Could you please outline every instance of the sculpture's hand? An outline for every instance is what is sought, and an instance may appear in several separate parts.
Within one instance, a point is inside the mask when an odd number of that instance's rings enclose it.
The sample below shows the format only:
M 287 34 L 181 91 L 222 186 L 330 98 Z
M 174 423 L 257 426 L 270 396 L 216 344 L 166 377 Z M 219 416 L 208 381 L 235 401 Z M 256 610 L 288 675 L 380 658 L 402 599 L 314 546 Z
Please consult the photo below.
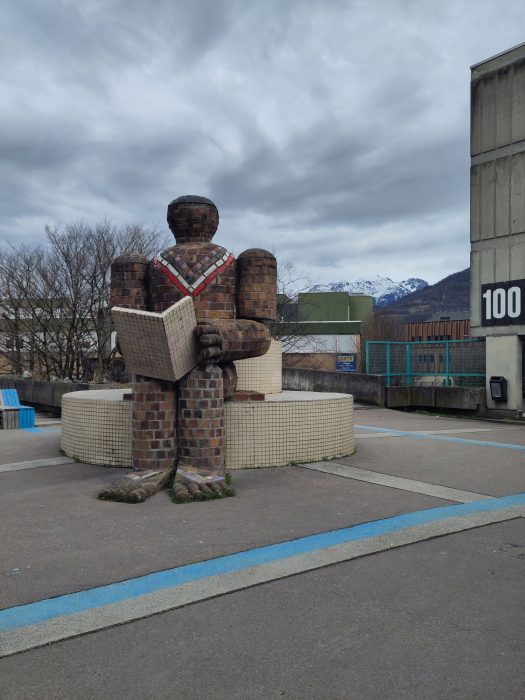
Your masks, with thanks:
M 196 326 L 194 333 L 200 345 L 200 349 L 198 359 L 198 364 L 216 363 L 220 360 L 222 344 L 222 339 L 218 330 L 213 324 L 202 322 Z
M 198 323 L 194 333 L 200 345 L 200 351 L 198 357 L 199 364 L 226 362 L 260 356 L 266 353 L 270 345 L 270 333 L 265 325 L 257 321 L 244 319 L 215 319 L 211 322 L 206 321 Z

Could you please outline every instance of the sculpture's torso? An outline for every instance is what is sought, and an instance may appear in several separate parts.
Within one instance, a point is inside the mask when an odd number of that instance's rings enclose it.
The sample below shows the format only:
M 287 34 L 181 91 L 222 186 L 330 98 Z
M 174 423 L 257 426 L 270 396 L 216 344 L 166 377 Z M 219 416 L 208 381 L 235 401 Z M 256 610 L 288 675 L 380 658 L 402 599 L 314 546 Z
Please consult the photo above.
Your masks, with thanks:
M 180 243 L 164 251 L 148 264 L 148 285 L 149 289 L 148 310 L 156 312 L 162 312 L 185 296 L 192 296 L 197 321 L 205 321 L 209 319 L 234 319 L 236 306 L 236 262 L 226 249 L 213 243 L 198 242 L 200 243 Z

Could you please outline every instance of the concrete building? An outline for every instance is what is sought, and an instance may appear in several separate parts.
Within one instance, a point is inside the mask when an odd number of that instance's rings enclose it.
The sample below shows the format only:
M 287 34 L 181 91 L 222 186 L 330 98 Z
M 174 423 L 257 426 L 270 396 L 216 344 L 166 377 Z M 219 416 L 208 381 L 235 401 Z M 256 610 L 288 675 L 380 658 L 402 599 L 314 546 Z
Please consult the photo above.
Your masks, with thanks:
M 365 295 L 350 295 L 345 292 L 308 292 L 299 294 L 296 301 L 278 305 L 278 312 L 282 326 L 282 335 L 285 336 L 283 361 L 284 365 L 305 368 L 323 369 L 331 371 L 336 369 L 340 354 L 358 355 L 360 351 L 360 340 L 361 324 L 372 315 L 374 301 L 372 297 Z M 283 310 L 279 313 L 279 305 Z
M 296 337 L 297 343 L 290 342 L 289 351 L 306 353 L 319 352 L 357 352 L 361 323 L 369 317 L 373 310 L 373 298 L 365 295 L 349 295 L 345 292 L 309 292 L 298 294 L 297 301 L 288 306 L 286 315 L 287 333 L 291 338 Z
M 436 315 L 436 318 L 430 318 L 425 321 L 404 323 L 402 327 L 403 335 L 401 339 L 405 341 L 416 342 L 426 341 L 463 340 L 471 337 L 470 328 L 470 319 L 466 319 L 461 312 L 456 319 L 451 312 L 448 316 L 442 316 Z
M 487 407 L 495 411 L 521 413 L 524 409 L 525 275 L 525 43 L 471 67 L 471 335 L 486 338 Z M 497 386 L 490 387 L 490 377 L 503 377 L 506 381 L 506 395 L 497 396 Z

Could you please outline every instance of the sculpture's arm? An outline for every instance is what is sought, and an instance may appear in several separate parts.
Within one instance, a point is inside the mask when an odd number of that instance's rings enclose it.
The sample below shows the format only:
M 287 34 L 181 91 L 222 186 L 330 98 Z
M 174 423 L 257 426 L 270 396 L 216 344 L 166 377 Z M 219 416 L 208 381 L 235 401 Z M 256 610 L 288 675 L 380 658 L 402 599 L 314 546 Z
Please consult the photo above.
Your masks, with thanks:
M 277 289 L 277 265 L 275 257 L 268 251 L 261 249 L 249 249 L 237 257 L 237 297 L 236 302 L 238 319 L 248 319 L 270 323 L 276 321 Z
M 269 348 L 271 339 L 268 328 L 262 323 L 256 321 L 240 319 L 242 320 L 218 320 L 204 322 L 197 325 L 195 332 L 200 344 L 200 351 L 198 360 L 199 364 L 210 362 L 224 362 L 264 355 Z
M 131 254 L 117 257 L 113 262 L 111 267 L 110 300 L 110 306 L 118 306 L 143 310 L 147 310 L 148 301 L 147 296 L 147 276 L 148 260 L 145 256 L 138 254 Z

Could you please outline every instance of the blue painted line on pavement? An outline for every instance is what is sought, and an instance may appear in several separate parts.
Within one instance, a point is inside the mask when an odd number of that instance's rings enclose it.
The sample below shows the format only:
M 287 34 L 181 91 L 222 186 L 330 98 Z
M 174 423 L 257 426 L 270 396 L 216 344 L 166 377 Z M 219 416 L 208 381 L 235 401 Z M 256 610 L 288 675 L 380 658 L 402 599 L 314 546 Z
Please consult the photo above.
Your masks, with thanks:
M 187 583 L 240 570 L 353 541 L 361 540 L 391 533 L 411 527 L 456 517 L 487 511 L 494 511 L 525 504 L 525 493 L 515 495 L 472 502 L 465 504 L 440 507 L 401 515 L 258 548 L 150 574 L 144 576 L 7 609 L 0 611 L 0 632 L 39 623 L 62 616 L 74 614 L 135 598 L 164 589 L 177 587 Z
M 523 445 L 504 443 L 485 441 L 462 438 L 440 435 L 436 435 L 425 433 L 421 433 L 406 431 L 401 431 L 394 429 L 381 428 L 361 425 L 355 425 L 353 428 L 366 431 L 391 434 L 393 436 L 404 436 L 419 439 L 429 439 L 447 442 L 477 446 L 491 447 L 507 449 L 525 452 L 525 446 Z
M 61 432 L 61 428 L 43 427 L 34 427 L 32 428 L 22 428 L 23 431 L 31 433 L 41 433 L 45 432 L 46 434 L 48 433 Z

